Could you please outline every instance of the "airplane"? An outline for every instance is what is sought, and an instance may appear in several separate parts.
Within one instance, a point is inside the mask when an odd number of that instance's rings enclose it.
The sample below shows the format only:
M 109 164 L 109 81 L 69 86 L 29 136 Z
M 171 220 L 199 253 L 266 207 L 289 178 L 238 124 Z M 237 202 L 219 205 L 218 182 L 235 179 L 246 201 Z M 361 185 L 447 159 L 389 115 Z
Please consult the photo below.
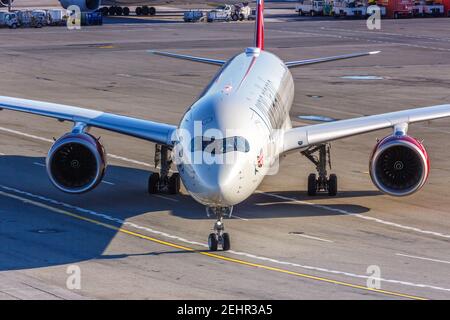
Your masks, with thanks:
M 232 57 L 228 61 L 159 51 L 150 51 L 155 55 L 208 64 L 221 68 L 196 101 L 186 110 L 178 126 L 72 106 L 0 96 L 0 109 L 13 110 L 73 122 L 73 129 L 57 140 L 50 149 L 46 159 L 46 169 L 50 180 L 59 190 L 74 194 L 86 192 L 96 187 L 102 179 L 106 166 L 106 153 L 100 141 L 88 132 L 92 126 L 156 143 L 155 160 L 160 170 L 150 174 L 148 181 L 148 192 L 152 194 L 160 192 L 179 193 L 181 180 L 189 194 L 197 201 L 205 206 L 208 214 L 215 215 L 214 231 L 208 237 L 209 250 L 229 250 L 231 246 L 230 235 L 224 231 L 223 217 L 232 214 L 233 206 L 247 199 L 257 188 L 264 178 L 277 164 L 280 157 L 289 152 L 300 152 L 315 164 L 317 173 L 308 176 L 308 194 L 313 196 L 318 192 L 327 192 L 331 197 L 337 194 L 337 177 L 326 170 L 330 157 L 328 145 L 331 141 L 391 127 L 392 133 L 377 143 L 370 158 L 370 175 L 375 186 L 384 193 L 393 196 L 406 196 L 418 191 L 426 182 L 430 168 L 428 155 L 423 143 L 407 134 L 409 124 L 441 118 L 450 116 L 450 104 L 439 105 L 296 127 L 292 127 L 289 115 L 294 96 L 294 83 L 290 69 L 326 62 L 372 55 L 380 51 L 357 53 L 312 59 L 285 62 L 264 48 L 264 0 L 257 0 L 255 45 Z M 178 172 L 170 173 L 170 167 L 175 162 Z M 231 161 L 223 161 L 224 156 L 230 156 Z

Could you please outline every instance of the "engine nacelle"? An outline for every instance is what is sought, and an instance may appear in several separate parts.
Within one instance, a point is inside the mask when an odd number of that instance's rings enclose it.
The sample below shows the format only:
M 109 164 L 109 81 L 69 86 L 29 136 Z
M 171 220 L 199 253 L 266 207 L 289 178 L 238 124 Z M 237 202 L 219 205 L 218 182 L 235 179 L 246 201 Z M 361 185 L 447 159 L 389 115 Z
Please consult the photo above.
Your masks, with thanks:
M 393 196 L 404 196 L 409 195 L 419 190 L 426 182 L 430 168 L 428 155 L 423 145 L 416 139 L 407 135 L 393 135 L 384 138 L 376 145 L 370 161 L 370 174 L 373 182 L 380 191 Z
M 101 0 L 59 0 L 59 1 L 61 5 L 66 10 L 69 6 L 74 5 L 79 7 L 81 12 L 88 12 L 97 10 L 100 6 L 101 2 Z
M 49 152 L 46 161 L 47 172 L 52 183 L 59 189 L 65 192 L 75 194 L 86 192 L 96 187 L 101 181 L 104 175 L 106 164 L 106 155 L 103 147 L 98 140 L 88 133 L 67 133 L 54 143 Z

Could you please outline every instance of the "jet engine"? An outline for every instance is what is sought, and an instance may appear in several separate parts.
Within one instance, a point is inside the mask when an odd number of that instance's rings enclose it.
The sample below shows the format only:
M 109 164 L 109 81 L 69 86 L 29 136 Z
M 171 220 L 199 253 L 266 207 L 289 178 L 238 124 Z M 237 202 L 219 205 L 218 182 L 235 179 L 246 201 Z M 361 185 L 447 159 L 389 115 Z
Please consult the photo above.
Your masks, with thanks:
M 59 0 L 60 3 L 63 8 L 67 9 L 69 6 L 74 5 L 79 7 L 81 12 L 86 12 L 93 11 L 97 10 L 100 6 L 101 2 L 101 0 Z
M 372 181 L 379 190 L 387 194 L 394 196 L 404 196 L 409 195 L 419 190 L 426 182 L 429 172 L 429 160 L 427 152 L 421 142 L 414 138 L 407 135 L 393 135 L 383 138 L 375 147 L 370 162 L 370 173 Z
M 104 175 L 106 164 L 106 154 L 104 148 L 96 138 L 89 134 L 84 132 L 80 133 L 68 133 L 64 135 L 54 143 L 49 152 L 46 161 L 47 172 L 52 183 L 59 189 L 65 192 L 75 194 L 86 192 L 96 187 L 101 181 Z

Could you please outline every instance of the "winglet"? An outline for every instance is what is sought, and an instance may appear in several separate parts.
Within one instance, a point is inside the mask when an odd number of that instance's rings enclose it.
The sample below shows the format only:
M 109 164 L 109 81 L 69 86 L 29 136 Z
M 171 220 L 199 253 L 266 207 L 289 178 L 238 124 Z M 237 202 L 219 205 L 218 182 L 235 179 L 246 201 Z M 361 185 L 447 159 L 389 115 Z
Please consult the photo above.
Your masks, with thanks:
M 256 28 L 255 37 L 256 47 L 260 49 L 260 50 L 264 50 L 264 14 L 263 16 L 264 8 L 264 0 L 257 0 L 256 17 Z

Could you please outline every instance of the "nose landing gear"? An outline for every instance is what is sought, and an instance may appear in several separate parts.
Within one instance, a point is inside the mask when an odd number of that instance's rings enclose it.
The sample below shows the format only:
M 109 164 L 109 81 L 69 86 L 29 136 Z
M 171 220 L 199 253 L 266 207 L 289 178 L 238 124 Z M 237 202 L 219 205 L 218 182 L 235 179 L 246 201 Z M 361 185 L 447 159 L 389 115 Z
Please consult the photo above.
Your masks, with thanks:
M 217 251 L 219 246 L 222 247 L 222 251 L 228 251 L 231 247 L 230 237 L 228 233 L 224 232 L 224 228 L 223 217 L 225 215 L 231 216 L 232 211 L 232 207 L 206 207 L 207 215 L 214 214 L 216 215 L 217 219 L 214 225 L 214 233 L 211 233 L 208 238 L 208 242 L 209 250 L 213 251 Z
M 338 190 L 337 177 L 335 174 L 330 174 L 329 177 L 326 169 L 327 164 L 331 170 L 331 155 L 330 151 L 331 147 L 330 144 L 322 144 L 320 145 L 311 147 L 306 150 L 301 152 L 304 156 L 310 160 L 314 164 L 315 164 L 318 175 L 318 177 L 312 172 L 308 177 L 308 192 L 307 190 L 309 196 L 315 196 L 319 192 L 323 191 L 328 192 L 328 196 L 336 196 Z M 318 156 L 314 154 L 318 152 Z
M 171 152 L 170 148 L 166 146 L 157 144 L 155 147 L 155 168 L 160 164 L 160 172 L 158 173 L 155 172 L 150 174 L 148 181 L 148 192 L 151 194 L 155 194 L 161 192 L 166 192 L 170 194 L 178 194 L 180 189 L 180 178 L 179 173 L 174 173 L 169 176 L 169 171 L 172 163 Z

